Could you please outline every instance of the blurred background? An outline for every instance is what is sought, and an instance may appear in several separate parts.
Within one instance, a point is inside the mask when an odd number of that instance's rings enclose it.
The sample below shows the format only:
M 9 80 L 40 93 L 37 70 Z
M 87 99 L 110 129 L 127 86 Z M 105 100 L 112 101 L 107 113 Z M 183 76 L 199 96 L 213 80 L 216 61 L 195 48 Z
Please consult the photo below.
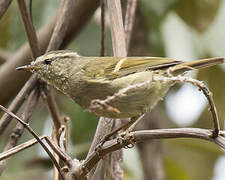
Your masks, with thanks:
M 135 28 L 133 32 L 129 54 L 132 56 L 157 56 L 173 58 L 179 60 L 187 61 L 202 58 L 225 56 L 225 0 L 139 0 L 138 5 Z M 131 149 L 124 150 L 125 179 L 129 180 L 136 179 L 156 179 L 147 173 L 152 169 L 146 165 L 144 159 L 148 157 L 152 157 L 148 149 L 154 142 L 161 163 L 160 167 L 161 179 L 176 180 L 221 180 L 225 179 L 225 158 L 224 153 L 219 147 L 212 143 L 194 139 L 172 139 L 168 140 L 141 143 Z M 149 116 L 154 120 L 150 122 L 146 120 L 139 128 L 147 127 L 152 128 L 191 127 L 212 128 L 212 122 L 211 115 L 208 111 L 207 100 L 197 88 L 185 83 L 184 85 L 178 85 L 171 89 L 164 101 L 159 103 Z M 84 111 L 71 100 L 58 92 L 57 92 L 57 101 L 63 114 L 70 117 L 70 137 L 69 152 L 71 156 L 81 159 L 85 157 L 93 137 L 98 121 L 98 117 Z M 39 145 L 34 146 L 12 157 L 4 173 L 0 178 L 1 180 L 22 179 L 50 179 L 51 175 L 50 169 L 51 164 L 47 156 Z M 8 59 L 27 41 L 23 26 L 16 1 L 13 1 L 7 12 L 0 21 L 0 53 L 3 53 Z M 225 65 L 221 65 L 193 72 L 187 74 L 205 82 L 209 88 L 213 93 L 222 129 L 224 128 L 225 112 Z M 100 48 L 100 10 L 98 9 L 91 20 L 80 33 L 78 37 L 66 48 L 77 52 L 82 55 L 89 56 L 99 56 Z M 54 15 L 59 5 L 60 0 L 41 0 L 37 1 L 33 1 L 33 21 L 37 30 L 46 23 L 48 19 Z M 31 127 L 40 134 L 50 135 L 51 131 L 52 123 L 47 111 L 45 103 L 41 100 L 30 122 Z M 1 151 L 11 131 L 10 126 L 5 133 L 0 138 L 0 147 Z M 107 55 L 112 56 L 110 32 L 108 27 L 107 32 Z M 20 140 L 20 143 L 32 138 L 26 131 Z M 151 159 L 153 166 L 158 164 L 158 159 Z M 2 90 L 1 93 L 7 93 Z

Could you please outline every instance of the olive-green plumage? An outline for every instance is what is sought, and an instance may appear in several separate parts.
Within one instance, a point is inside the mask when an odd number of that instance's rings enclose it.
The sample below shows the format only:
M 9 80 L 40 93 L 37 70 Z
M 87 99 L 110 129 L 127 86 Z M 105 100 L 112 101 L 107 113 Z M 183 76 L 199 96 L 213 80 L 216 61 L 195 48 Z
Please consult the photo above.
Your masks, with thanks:
M 137 88 L 132 88 L 123 95 L 113 99 L 108 105 L 117 109 L 121 112 L 119 113 L 102 108 L 104 109 L 95 110 L 94 113 L 100 116 L 116 118 L 134 117 L 152 109 L 157 102 L 164 97 L 169 88 L 174 84 L 170 83 L 163 83 L 154 81 L 151 81 L 154 76 L 168 76 L 167 70 L 171 67 L 172 68 L 171 75 L 177 75 L 192 69 L 197 69 L 214 65 L 224 63 L 224 58 L 218 58 L 198 60 L 189 62 L 176 61 L 172 59 L 155 57 L 86 57 L 80 56 L 73 52 L 69 51 L 54 51 L 39 57 L 29 66 L 18 68 L 21 69 L 31 69 L 41 77 L 45 81 L 73 99 L 78 104 L 85 109 L 89 109 L 92 100 L 96 99 L 103 100 L 110 96 L 112 96 L 120 90 L 129 86 L 149 81 L 148 85 Z

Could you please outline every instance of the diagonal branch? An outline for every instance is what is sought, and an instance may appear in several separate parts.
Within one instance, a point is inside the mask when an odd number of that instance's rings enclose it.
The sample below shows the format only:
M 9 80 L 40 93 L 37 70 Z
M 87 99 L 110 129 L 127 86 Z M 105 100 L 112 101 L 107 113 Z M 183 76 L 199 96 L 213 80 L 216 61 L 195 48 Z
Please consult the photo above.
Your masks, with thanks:
M 5 13 L 9 7 L 12 1 L 13 0 L 1 0 L 0 3 L 0 21 L 2 17 Z
M 37 58 L 36 57 L 40 56 L 41 54 L 38 42 L 37 37 L 34 26 L 32 22 L 31 17 L 26 7 L 25 1 L 23 0 L 17 0 L 21 15 L 25 29 L 25 31 L 27 35 L 28 40 L 31 50 L 32 58 L 33 60 Z
M 52 154 L 49 150 L 47 146 L 43 143 L 39 137 L 33 130 L 29 125 L 29 124 L 25 122 L 20 118 L 13 113 L 8 110 L 4 107 L 0 105 L 0 107 L 4 112 L 8 114 L 14 118 L 26 128 L 30 133 L 38 142 L 43 148 L 51 159 L 54 165 L 55 165 L 59 172 L 63 180 L 64 179 L 65 179 L 62 173 L 61 172 L 60 166 L 58 164 L 56 160 Z
M 39 89 L 35 88 L 31 93 L 28 99 L 22 115 L 24 122 L 28 123 L 29 120 L 35 107 L 36 107 L 39 97 Z M 12 131 L 7 144 L 4 149 L 4 151 L 6 151 L 14 147 L 18 142 L 18 141 L 22 135 L 24 131 L 24 126 L 20 123 L 18 122 L 16 125 L 16 126 Z M 5 159 L 5 160 L 0 161 L 0 175 L 3 172 L 9 159 Z
M 13 100 L 8 109 L 10 110 L 8 111 L 15 112 L 13 113 L 17 112 L 22 105 L 26 98 L 27 94 L 28 94 L 34 89 L 35 85 L 38 81 L 36 75 L 33 75 L 27 82 L 18 94 L 14 100 Z M 12 117 L 5 113 L 2 117 L 0 121 L 0 135 L 2 134 L 7 127 L 11 121 Z
M 128 51 L 130 43 L 132 31 L 134 25 L 135 17 L 136 13 L 137 3 L 138 0 L 128 0 L 127 3 L 127 10 L 125 18 L 125 22 L 124 29 L 126 36 L 126 41 L 127 51 Z

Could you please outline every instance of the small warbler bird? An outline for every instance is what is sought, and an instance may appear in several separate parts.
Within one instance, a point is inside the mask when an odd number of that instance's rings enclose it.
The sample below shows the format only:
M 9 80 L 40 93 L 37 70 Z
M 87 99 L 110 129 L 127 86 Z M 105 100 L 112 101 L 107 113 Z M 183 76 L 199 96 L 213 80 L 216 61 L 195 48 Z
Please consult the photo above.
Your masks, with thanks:
M 225 58 L 217 58 L 205 59 L 188 62 L 177 61 L 169 58 L 151 57 L 87 57 L 81 56 L 74 52 L 68 51 L 53 51 L 39 57 L 29 65 L 18 67 L 18 70 L 26 69 L 38 74 L 40 78 L 71 98 L 83 108 L 88 110 L 93 100 L 103 100 L 117 93 L 122 89 L 140 84 L 148 81 L 149 83 L 145 86 L 141 86 L 138 88 L 132 88 L 124 94 L 111 99 L 107 105 L 116 109 L 119 111 L 111 111 L 106 108 L 95 109 L 93 112 L 97 115 L 100 116 L 112 118 L 121 118 L 136 117 L 152 109 L 166 94 L 169 89 L 174 83 L 170 82 L 161 83 L 163 82 L 151 81 L 154 77 L 167 77 L 171 74 L 173 76 L 179 75 L 189 70 L 202 68 L 211 66 L 225 62 Z M 170 74 L 167 72 L 170 67 Z

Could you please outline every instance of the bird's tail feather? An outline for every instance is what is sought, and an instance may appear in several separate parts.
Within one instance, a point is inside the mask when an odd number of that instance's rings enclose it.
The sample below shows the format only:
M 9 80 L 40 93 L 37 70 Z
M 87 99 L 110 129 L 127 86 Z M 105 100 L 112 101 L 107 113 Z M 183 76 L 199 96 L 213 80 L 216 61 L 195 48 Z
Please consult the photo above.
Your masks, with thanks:
M 173 66 L 172 69 L 171 68 L 173 74 L 179 74 L 186 71 L 196 69 L 204 68 L 212 66 L 219 64 L 225 63 L 225 58 L 221 58 L 220 57 L 216 58 L 213 58 L 198 60 L 187 62 L 186 62 Z

